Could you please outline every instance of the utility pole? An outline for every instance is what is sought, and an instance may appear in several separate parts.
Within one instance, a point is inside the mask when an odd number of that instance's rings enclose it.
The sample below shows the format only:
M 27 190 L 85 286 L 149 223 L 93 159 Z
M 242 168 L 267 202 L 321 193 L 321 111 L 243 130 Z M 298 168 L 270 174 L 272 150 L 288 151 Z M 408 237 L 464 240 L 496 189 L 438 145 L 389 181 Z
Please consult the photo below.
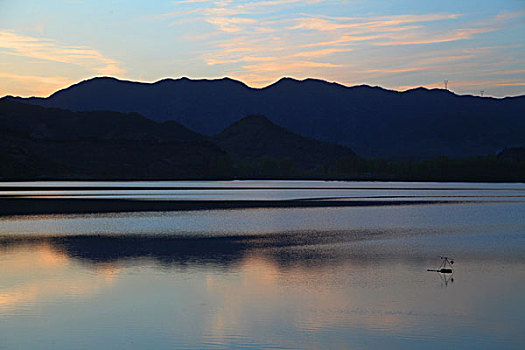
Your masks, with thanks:
M 445 91 L 446 90 L 448 90 L 448 80 L 444 80 Z

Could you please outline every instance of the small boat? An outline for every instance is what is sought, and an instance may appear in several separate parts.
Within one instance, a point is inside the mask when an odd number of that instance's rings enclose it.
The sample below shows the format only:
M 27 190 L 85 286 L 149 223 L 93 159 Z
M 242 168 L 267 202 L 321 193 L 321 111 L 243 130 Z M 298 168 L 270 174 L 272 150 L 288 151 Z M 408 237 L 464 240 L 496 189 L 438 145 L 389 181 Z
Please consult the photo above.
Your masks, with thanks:
M 427 271 L 432 271 L 446 274 L 450 274 L 453 273 L 452 265 L 454 264 L 454 260 L 450 259 L 447 257 L 440 256 L 440 258 L 442 261 L 441 265 L 436 269 L 427 269 Z

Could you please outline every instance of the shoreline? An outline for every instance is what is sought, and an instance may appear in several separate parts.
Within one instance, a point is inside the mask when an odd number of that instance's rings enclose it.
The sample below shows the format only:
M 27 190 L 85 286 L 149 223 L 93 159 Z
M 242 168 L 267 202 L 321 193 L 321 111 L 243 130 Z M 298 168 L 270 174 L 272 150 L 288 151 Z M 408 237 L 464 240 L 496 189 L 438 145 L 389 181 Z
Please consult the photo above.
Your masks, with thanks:
M 95 183 L 100 182 L 125 182 L 129 183 L 136 182 L 195 182 L 226 181 L 230 182 L 237 181 L 308 181 L 331 182 L 387 182 L 404 183 L 408 182 L 423 183 L 427 182 L 432 183 L 518 183 L 525 184 L 525 178 L 505 177 L 449 177 L 423 178 L 419 177 L 409 178 L 404 178 L 384 176 L 378 176 L 364 177 L 360 176 L 354 177 L 315 177 L 305 176 L 303 177 L 252 177 L 248 178 L 240 177 L 205 177 L 171 178 L 157 177 L 147 178 L 120 178 L 78 177 L 37 177 L 33 178 L 21 177 L 23 178 L 0 177 L 0 183 L 7 183 L 24 182 L 28 183 L 37 182 L 91 182 Z
M 235 200 L 231 201 L 211 200 L 187 200 L 159 201 L 115 199 L 71 199 L 49 198 L 45 199 L 35 198 L 18 198 L 0 198 L 0 217 L 11 216 L 45 215 L 58 214 L 122 213 L 127 212 L 157 212 L 211 210 L 246 209 L 279 208 L 321 208 L 385 206 L 447 204 L 477 203 L 481 201 L 457 200 L 401 200 L 397 201 L 377 200 Z

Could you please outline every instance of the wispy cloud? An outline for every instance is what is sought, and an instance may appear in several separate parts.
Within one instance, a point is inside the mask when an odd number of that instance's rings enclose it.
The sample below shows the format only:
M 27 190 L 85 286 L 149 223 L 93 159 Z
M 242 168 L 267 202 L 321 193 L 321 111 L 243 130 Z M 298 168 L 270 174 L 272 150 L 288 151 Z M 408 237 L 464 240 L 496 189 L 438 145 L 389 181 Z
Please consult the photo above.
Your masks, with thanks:
M 294 62 L 282 63 L 277 62 L 263 63 L 261 64 L 244 66 L 243 68 L 250 70 L 255 70 L 261 72 L 277 72 L 290 71 L 294 69 L 301 68 L 329 68 L 342 67 L 342 65 L 334 64 L 325 62 L 303 61 L 292 61 Z
M 79 31 L 67 21 L 48 11 L 25 21 L 34 25 L 0 30 L 0 71 L 6 72 L 0 80 L 0 88 L 28 94 L 31 78 L 35 85 L 35 95 L 64 81 L 60 76 L 65 75 L 75 81 L 96 75 L 123 75 L 125 66 L 136 71 L 130 78 L 153 80 L 169 75 L 187 75 L 195 77 L 210 77 L 229 76 L 240 79 L 252 86 L 266 85 L 284 76 L 299 78 L 314 77 L 335 81 L 348 85 L 362 83 L 389 87 L 434 83 L 446 79 L 467 82 L 479 81 L 492 82 L 494 91 L 518 93 L 525 74 L 523 56 L 525 42 L 522 35 L 525 13 L 523 7 L 509 1 L 480 7 L 472 0 L 462 3 L 461 11 L 452 4 L 444 4 L 437 13 L 424 4 L 412 6 L 408 0 L 399 1 L 401 6 L 378 6 L 376 2 L 359 0 L 168 0 L 153 6 L 140 7 L 120 1 L 129 11 L 114 11 L 111 33 L 95 19 L 93 32 Z M 103 34 L 103 43 L 113 43 L 120 57 L 112 57 L 100 47 L 75 45 L 55 39 L 62 37 L 55 32 L 61 26 L 71 32 L 64 36 L 97 42 Z M 112 11 L 119 7 L 112 2 L 106 2 L 95 9 Z M 83 7 L 94 9 L 95 5 L 82 1 Z M 465 89 L 480 89 L 475 85 L 460 85 Z M 8 89 L 18 85 L 18 90 Z
M 475 35 L 489 32 L 494 31 L 500 29 L 499 27 L 486 27 L 488 28 L 468 29 L 463 29 L 454 31 L 454 32 L 442 35 L 436 35 L 429 37 L 423 37 L 417 34 L 406 37 L 401 36 L 399 37 L 392 37 L 392 41 L 380 42 L 374 44 L 376 45 L 382 46 L 401 45 L 413 45 L 432 44 L 449 42 L 470 39 Z
M 211 0 L 175 0 L 177 1 L 172 1 L 173 4 L 191 4 L 200 3 L 211 2 Z
M 242 25 L 249 24 L 253 24 L 258 22 L 254 19 L 238 17 L 211 17 L 205 20 L 208 22 L 215 25 L 221 30 L 225 32 L 232 33 L 239 32 L 243 30 Z
M 0 54 L 6 58 L 10 56 L 18 56 L 26 59 L 24 65 L 13 63 L 9 65 L 9 70 L 0 72 L 0 94 L 9 94 L 16 90 L 17 95 L 28 96 L 45 96 L 76 81 L 70 77 L 52 75 L 47 71 L 61 71 L 76 72 L 81 76 L 87 72 L 90 76 L 97 75 L 107 75 L 111 76 L 123 74 L 125 71 L 118 61 L 107 57 L 95 49 L 85 46 L 75 46 L 62 44 L 54 40 L 21 35 L 14 31 L 0 31 Z M 50 67 L 43 71 L 40 67 Z M 69 66 L 74 69 L 65 68 Z
M 493 83 L 493 85 L 500 86 L 525 86 L 525 82 L 503 82 L 499 83 Z
M 9 86 L 17 86 L 18 95 L 27 96 L 43 96 L 47 95 L 51 92 L 60 89 L 73 83 L 74 81 L 67 77 L 59 76 L 48 76 L 26 75 L 16 74 L 12 73 L 0 72 L 0 78 L 2 79 L 2 83 L 0 83 L 0 96 L 10 94 Z
M 0 31 L 0 53 L 4 54 L 22 56 L 35 59 L 71 64 L 79 66 L 100 74 L 113 75 L 121 74 L 125 72 L 118 61 L 107 57 L 97 50 L 84 46 L 70 46 L 61 44 L 51 39 L 30 37 L 17 34 L 11 31 Z
M 408 66 L 403 64 L 393 67 L 362 67 L 341 57 L 355 51 L 358 58 L 365 47 L 386 47 L 419 45 L 470 39 L 475 35 L 498 29 L 493 26 L 470 29 L 457 29 L 441 34 L 430 29 L 430 24 L 436 22 L 452 23 L 463 17 L 460 13 L 405 14 L 388 16 L 331 16 L 308 13 L 305 4 L 317 3 L 324 0 L 299 1 L 295 0 L 277 0 L 246 2 L 224 0 L 208 2 L 206 6 L 194 7 L 192 2 L 173 2 L 182 7 L 165 15 L 175 17 L 177 21 L 200 21 L 214 27 L 213 31 L 198 34 L 197 38 L 202 38 L 208 47 L 205 54 L 201 56 L 207 66 L 222 67 L 225 75 L 232 74 L 252 79 L 246 82 L 250 84 L 259 84 L 265 77 L 268 83 L 279 75 L 309 75 L 318 72 L 321 76 L 323 71 L 356 67 L 362 76 L 376 76 L 439 69 L 435 64 L 442 65 L 455 60 L 452 58 L 428 59 Z M 288 11 L 286 17 L 278 15 L 283 8 L 302 8 L 304 11 Z
M 296 57 L 303 57 L 307 58 L 324 56 L 331 55 L 337 53 L 352 51 L 352 49 L 350 48 L 341 48 L 335 47 L 333 48 L 328 48 L 312 51 L 301 51 L 291 56 Z
M 525 69 L 516 69 L 512 70 L 499 70 L 495 72 L 491 72 L 491 74 L 505 75 L 510 74 L 521 74 L 525 73 Z
M 521 10 L 523 11 L 503 12 L 501 13 L 494 18 L 497 20 L 507 20 L 525 16 L 525 10 Z
M 415 61 L 415 64 L 422 65 L 437 64 L 450 63 L 450 62 L 466 60 L 471 59 L 475 57 L 475 55 L 457 55 L 453 56 L 445 56 L 429 57 L 418 60 Z
M 392 29 L 397 26 L 415 23 L 429 22 L 443 20 L 457 19 L 461 15 L 457 14 L 431 14 L 427 15 L 408 15 L 373 17 L 312 17 L 300 18 L 296 20 L 298 23 L 290 29 L 306 29 L 322 31 L 328 31 L 354 29 L 366 29 L 370 31 L 376 30 L 380 28 L 388 27 Z

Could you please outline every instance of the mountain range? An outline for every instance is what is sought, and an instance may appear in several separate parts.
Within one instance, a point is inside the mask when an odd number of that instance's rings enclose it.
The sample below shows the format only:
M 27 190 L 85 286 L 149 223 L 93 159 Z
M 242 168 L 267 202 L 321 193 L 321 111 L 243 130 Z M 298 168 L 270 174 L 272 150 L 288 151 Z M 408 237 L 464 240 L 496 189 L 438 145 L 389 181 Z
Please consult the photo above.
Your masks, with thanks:
M 402 92 L 391 91 L 379 87 L 361 86 L 350 87 L 315 79 L 299 80 L 284 78 L 271 85 L 261 89 L 250 88 L 241 82 L 227 78 L 214 80 L 167 79 L 152 83 L 144 83 L 125 81 L 107 77 L 100 77 L 81 82 L 59 91 L 46 98 L 27 98 L 7 97 L 3 98 L 42 106 L 60 108 L 75 111 L 113 111 L 125 113 L 139 113 L 149 119 L 158 122 L 175 121 L 188 129 L 211 137 L 220 133 L 226 128 L 247 115 L 264 115 L 273 123 L 299 135 L 348 147 L 361 156 L 397 159 L 417 159 L 441 156 L 456 157 L 474 156 L 494 154 L 502 149 L 525 144 L 525 96 L 497 98 L 456 95 L 449 90 L 419 88 Z

